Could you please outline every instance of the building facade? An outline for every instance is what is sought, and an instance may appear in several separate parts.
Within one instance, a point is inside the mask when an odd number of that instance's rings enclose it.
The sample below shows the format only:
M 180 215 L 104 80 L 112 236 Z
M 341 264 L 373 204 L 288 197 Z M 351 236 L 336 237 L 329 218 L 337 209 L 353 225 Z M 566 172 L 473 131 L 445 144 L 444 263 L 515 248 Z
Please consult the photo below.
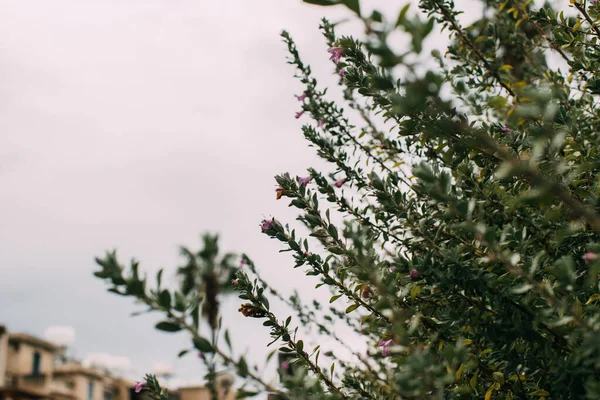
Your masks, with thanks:
M 119 377 L 115 377 L 97 369 L 85 367 L 79 363 L 65 361 L 61 354 L 61 349 L 49 342 L 24 333 L 9 333 L 4 325 L 0 325 L 0 400 L 151 400 L 143 393 L 135 393 L 134 383 Z M 170 400 L 210 400 L 209 390 L 204 387 L 184 387 L 170 393 Z M 219 377 L 216 384 L 226 389 L 219 400 L 233 400 L 236 394 L 231 390 L 232 378 Z

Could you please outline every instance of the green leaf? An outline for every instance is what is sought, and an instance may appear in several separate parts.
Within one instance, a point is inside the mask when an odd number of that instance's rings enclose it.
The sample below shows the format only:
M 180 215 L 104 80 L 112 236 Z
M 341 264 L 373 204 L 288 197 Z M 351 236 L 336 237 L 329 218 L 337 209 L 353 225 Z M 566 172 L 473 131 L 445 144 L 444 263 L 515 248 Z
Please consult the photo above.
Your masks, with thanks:
M 236 392 L 236 399 L 241 399 L 246 398 L 253 397 L 259 394 L 261 392 L 254 392 L 246 391 L 242 389 L 241 389 Z
M 530 284 L 523 284 L 512 289 L 511 291 L 516 294 L 522 294 L 527 292 L 531 290 L 534 286 Z
M 359 307 L 359 304 L 357 303 L 353 303 L 355 304 L 350 305 L 345 311 L 347 314 L 355 310 Z
M 214 349 L 210 342 L 206 339 L 202 337 L 198 336 L 193 338 L 193 343 L 195 348 L 199 351 L 205 353 L 210 353 L 214 352 Z
M 159 298 L 159 304 L 164 308 L 170 310 L 171 306 L 171 296 L 168 290 L 164 290 L 160 293 Z
M 344 254 L 344 252 L 340 247 L 336 246 L 332 246 L 327 249 L 332 253 L 338 255 Z
M 242 356 L 237 364 L 237 371 L 240 376 L 240 377 L 244 378 L 248 376 L 248 367 L 247 362 L 246 362 L 244 357 Z
M 341 2 L 338 0 L 304 0 L 305 3 L 317 5 L 326 6 L 330 6 L 339 4 Z
M 402 8 L 398 16 L 396 24 L 396 27 L 400 26 L 404 24 L 406 20 L 406 14 L 411 4 L 409 3 Z
M 342 0 L 342 3 L 346 5 L 346 7 L 353 11 L 355 13 L 360 17 L 360 7 L 359 0 Z
M 157 281 L 157 285 L 158 289 L 156 290 L 160 289 L 162 281 L 162 279 L 163 269 L 160 269 L 157 273 L 157 277 L 156 275 Z
M 166 321 L 156 323 L 155 327 L 156 329 L 161 330 L 167 332 L 177 332 L 183 329 L 178 325 L 174 323 Z
M 187 350 L 183 350 L 178 353 L 178 358 L 182 357 L 190 351 L 186 349 Z
M 231 341 L 230 340 L 229 331 L 227 330 L 225 330 L 224 334 L 224 338 L 227 345 L 230 350 L 232 349 Z
M 551 394 L 545 390 L 541 389 L 540 389 L 528 394 L 531 396 L 540 396 L 538 397 L 544 396 L 548 396 Z
M 329 301 L 330 304 L 334 302 L 342 296 L 343 295 L 335 295 L 331 297 Z
M 591 296 L 590 297 L 586 302 L 585 305 L 588 305 L 595 301 L 600 300 L 600 293 L 596 293 Z

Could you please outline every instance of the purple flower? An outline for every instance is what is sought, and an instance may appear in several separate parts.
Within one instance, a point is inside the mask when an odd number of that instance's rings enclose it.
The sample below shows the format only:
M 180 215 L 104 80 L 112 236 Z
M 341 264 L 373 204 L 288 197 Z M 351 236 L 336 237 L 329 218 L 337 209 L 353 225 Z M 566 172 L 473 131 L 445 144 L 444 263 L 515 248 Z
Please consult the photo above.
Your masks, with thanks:
M 506 125 L 504 125 L 502 129 L 503 133 L 507 135 L 511 135 L 512 132 L 511 132 L 510 128 Z
M 586 263 L 588 263 L 598 258 L 598 254 L 593 252 L 588 252 L 584 254 L 583 258 Z
M 321 128 L 324 126 L 325 122 L 324 120 L 319 120 L 318 123 L 318 127 Z
M 263 233 L 267 231 L 272 228 L 272 221 L 270 220 L 265 220 L 262 222 L 261 229 L 261 230 Z
M 341 188 L 344 183 L 346 180 L 346 178 L 342 178 L 335 181 L 333 185 L 337 188 Z
M 205 358 L 205 357 L 203 353 L 201 352 L 199 353 L 198 354 L 198 358 L 202 359 L 203 361 Z
M 390 353 L 391 355 L 391 350 L 389 348 L 393 342 L 392 338 L 388 340 L 384 340 L 380 341 L 379 346 L 382 347 L 382 352 L 383 356 L 388 356 Z
M 340 77 L 344 78 L 345 76 L 345 71 L 342 69 L 340 69 L 340 71 L 338 73 Z
M 294 95 L 297 99 L 299 101 L 304 101 L 305 98 L 306 100 L 307 94 L 305 91 L 302 95 L 298 96 L 299 95 Z
M 421 277 L 421 273 L 417 270 L 416 269 L 412 269 L 410 272 L 410 277 L 414 279 Z
M 297 119 L 298 119 L 304 114 L 305 110 L 301 110 L 303 111 L 296 112 L 295 117 Z
M 136 380 L 135 385 L 135 393 L 139 393 L 141 392 L 143 388 L 146 384 L 145 382 L 137 382 Z
M 396 273 L 397 268 L 396 266 L 392 266 L 390 269 L 390 272 L 394 273 L 395 271 Z
M 284 370 L 287 370 L 289 367 L 289 363 L 287 361 L 283 361 L 281 364 L 281 368 Z
M 312 179 L 312 177 L 310 176 L 306 177 L 297 177 L 298 182 L 300 186 L 304 186 L 309 183 Z
M 328 49 L 328 51 L 331 55 L 330 60 L 332 60 L 337 64 L 340 60 L 343 54 L 344 49 L 340 47 L 332 47 Z
M 245 266 L 245 262 L 243 258 L 242 260 L 241 258 L 239 267 L 242 268 Z

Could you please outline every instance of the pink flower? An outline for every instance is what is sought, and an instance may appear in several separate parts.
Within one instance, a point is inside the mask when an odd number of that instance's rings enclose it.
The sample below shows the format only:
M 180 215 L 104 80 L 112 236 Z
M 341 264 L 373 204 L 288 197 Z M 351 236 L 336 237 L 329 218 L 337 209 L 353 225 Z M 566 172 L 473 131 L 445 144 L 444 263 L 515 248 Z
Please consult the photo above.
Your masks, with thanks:
M 319 120 L 318 123 L 318 127 L 321 128 L 324 126 L 325 122 L 324 120 Z
M 418 270 L 414 269 L 410 271 L 410 277 L 414 279 L 421 277 L 421 273 Z
M 241 258 L 239 267 L 241 268 L 245 266 L 245 262 L 243 258 L 242 260 Z
M 298 96 L 299 95 L 294 95 L 297 99 L 299 101 L 304 101 L 305 98 L 306 100 L 307 94 L 305 91 L 302 95 Z
M 392 266 L 390 269 L 390 272 L 394 273 L 395 271 L 396 273 L 397 268 L 396 266 Z
M 337 188 L 341 188 L 344 183 L 346 180 L 346 178 L 342 178 L 335 181 L 333 185 Z
M 205 358 L 205 357 L 203 353 L 201 352 L 199 353 L 198 354 L 198 358 L 202 359 L 203 361 Z
M 390 353 L 391 355 L 391 350 L 389 348 L 393 342 L 392 338 L 388 340 L 384 340 L 380 341 L 379 346 L 382 347 L 382 352 L 383 356 L 388 356 Z
M 136 380 L 135 385 L 135 393 L 139 393 L 141 392 L 143 388 L 146 384 L 145 382 L 137 382 Z
M 231 282 L 233 286 L 238 286 L 239 282 L 239 279 L 233 279 Z
M 270 229 L 271 229 L 272 225 L 272 221 L 270 220 L 265 220 L 262 222 L 261 229 L 261 230 L 263 233 Z
M 586 263 L 588 263 L 598 258 L 598 254 L 593 252 L 588 252 L 584 254 L 583 258 Z
M 509 127 L 506 125 L 504 125 L 502 129 L 503 133 L 507 135 L 511 135 L 511 131 Z
M 340 47 L 332 47 L 328 49 L 328 52 L 332 54 L 331 55 L 330 60 L 332 60 L 337 64 L 340 60 L 343 54 L 344 49 Z
M 303 109 L 302 111 L 296 112 L 295 117 L 297 119 L 298 119 L 302 116 L 305 111 Z
M 340 77 L 344 78 L 345 76 L 345 71 L 342 69 L 341 69 L 338 74 L 339 74 Z
M 310 176 L 306 177 L 302 177 L 304 178 L 298 177 L 297 179 L 300 186 L 304 186 L 309 183 L 312 179 L 312 177 Z
M 283 361 L 281 364 L 281 368 L 284 370 L 287 370 L 289 367 L 289 363 L 287 361 Z

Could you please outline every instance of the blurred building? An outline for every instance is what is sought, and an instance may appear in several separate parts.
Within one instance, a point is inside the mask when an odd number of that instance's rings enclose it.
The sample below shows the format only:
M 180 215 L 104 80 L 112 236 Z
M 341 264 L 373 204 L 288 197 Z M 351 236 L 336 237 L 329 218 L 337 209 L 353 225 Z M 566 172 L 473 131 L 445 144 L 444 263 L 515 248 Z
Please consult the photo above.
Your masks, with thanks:
M 67 360 L 64 356 L 64 348 L 60 348 L 49 342 L 24 333 L 9 333 L 4 325 L 0 325 L 0 400 L 152 400 L 143 392 L 135 394 L 134 383 L 119 377 L 112 376 L 105 371 L 87 367 L 77 362 Z M 210 400 L 210 392 L 206 387 L 195 386 L 181 388 L 170 392 L 169 400 Z M 236 394 L 232 391 L 233 375 L 225 374 L 217 378 L 218 392 L 224 394 L 219 400 L 233 400 Z

